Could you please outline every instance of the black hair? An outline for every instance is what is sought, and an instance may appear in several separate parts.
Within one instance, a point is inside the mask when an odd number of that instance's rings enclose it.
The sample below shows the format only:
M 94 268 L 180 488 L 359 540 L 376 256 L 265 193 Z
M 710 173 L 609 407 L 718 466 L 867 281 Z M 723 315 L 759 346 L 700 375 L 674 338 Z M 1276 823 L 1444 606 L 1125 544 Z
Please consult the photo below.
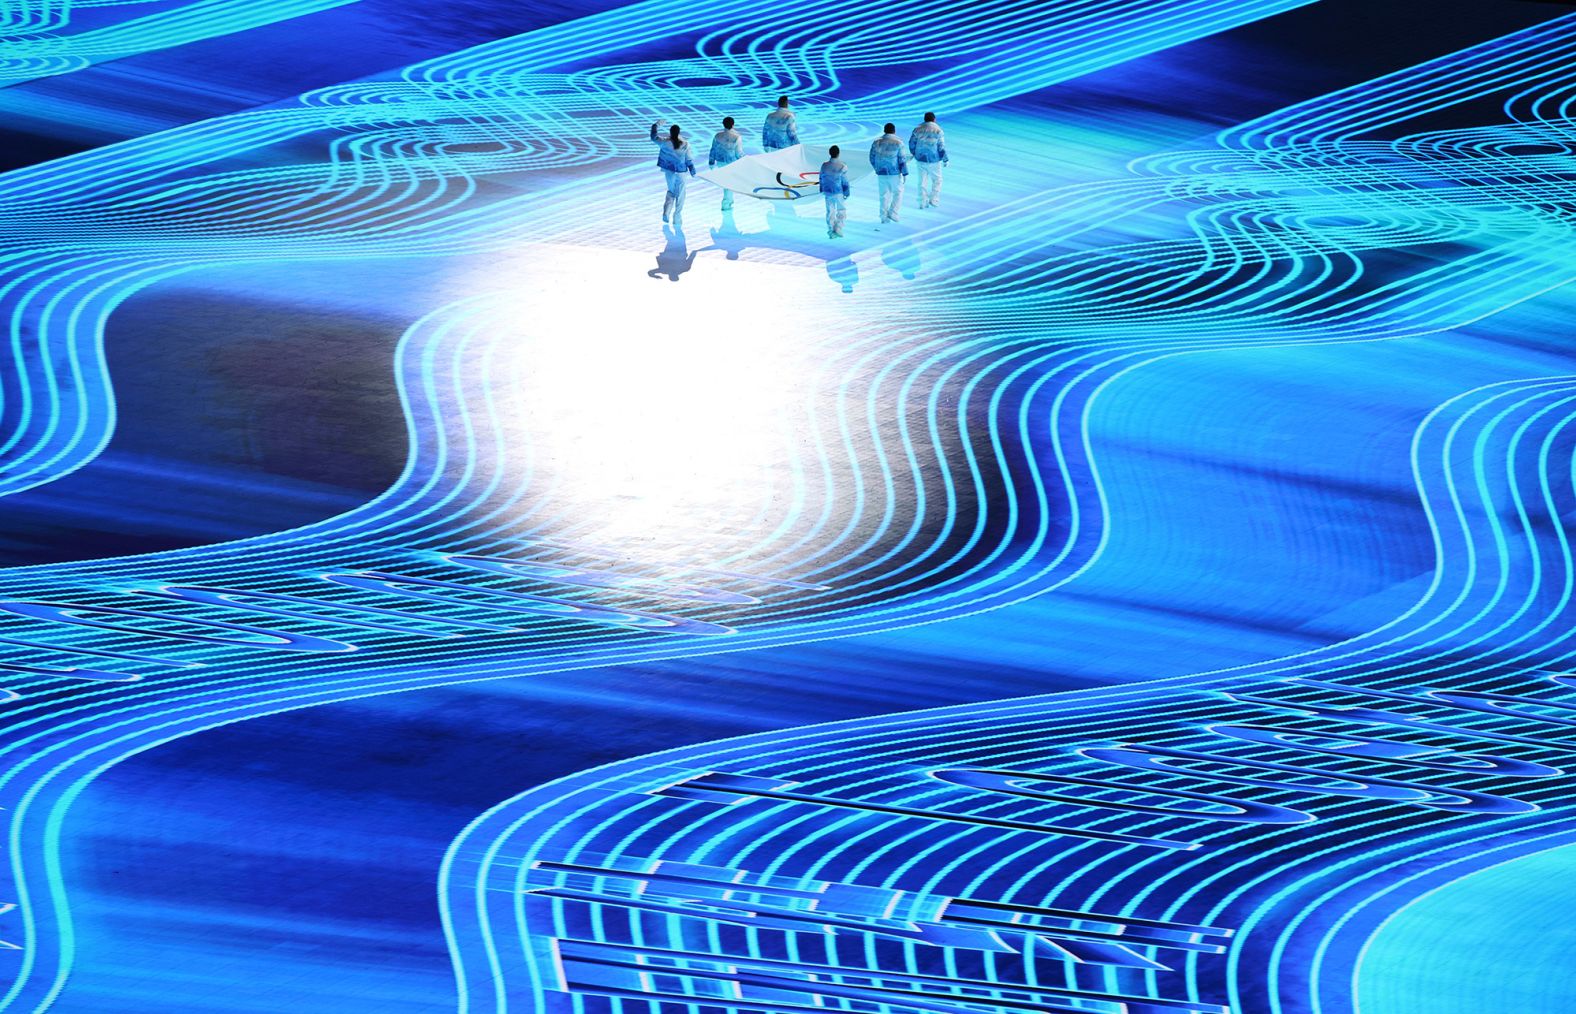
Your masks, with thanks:
M 778 97 L 778 107 L 786 107 L 789 103 L 789 99 L 787 95 L 783 95 Z
M 886 123 L 883 128 L 885 133 L 895 133 L 896 129 L 895 125 L 891 123 Z
M 731 129 L 734 125 L 734 118 L 730 116 L 727 116 L 723 118 L 722 124 L 725 129 Z
M 923 118 L 925 122 L 935 122 L 936 117 L 934 112 L 926 112 Z
M 677 147 L 680 137 L 680 126 L 676 124 L 671 124 L 669 130 L 670 138 L 675 147 Z
M 840 148 L 836 145 L 831 145 L 828 150 L 829 157 L 836 158 L 840 153 Z

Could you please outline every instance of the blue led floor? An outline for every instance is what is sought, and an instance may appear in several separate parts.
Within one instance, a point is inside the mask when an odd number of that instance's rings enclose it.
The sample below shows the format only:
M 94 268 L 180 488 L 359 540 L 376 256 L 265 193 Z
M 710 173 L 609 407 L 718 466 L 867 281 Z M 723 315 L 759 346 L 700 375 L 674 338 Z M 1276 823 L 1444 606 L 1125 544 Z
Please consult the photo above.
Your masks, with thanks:
M 1572 363 L 1576 15 L 1555 4 L 1228 0 L 794 5 L 767 0 L 427 5 L 392 0 L 20 0 L 0 18 L 0 803 L 9 835 L 0 888 L 0 1009 L 83 1012 L 525 1012 L 529 1014 L 1253 1014 L 1561 1013 L 1573 991 L 1559 919 L 1571 844 L 1576 376 Z M 804 140 L 859 161 L 882 124 L 937 112 L 952 157 L 938 208 L 920 208 L 914 173 L 898 223 L 878 225 L 875 178 L 856 182 L 844 239 L 827 238 L 819 198 L 756 201 L 692 180 L 681 223 L 664 227 L 650 123 L 679 122 L 703 161 L 717 120 L 736 115 L 750 151 L 776 95 L 790 94 Z

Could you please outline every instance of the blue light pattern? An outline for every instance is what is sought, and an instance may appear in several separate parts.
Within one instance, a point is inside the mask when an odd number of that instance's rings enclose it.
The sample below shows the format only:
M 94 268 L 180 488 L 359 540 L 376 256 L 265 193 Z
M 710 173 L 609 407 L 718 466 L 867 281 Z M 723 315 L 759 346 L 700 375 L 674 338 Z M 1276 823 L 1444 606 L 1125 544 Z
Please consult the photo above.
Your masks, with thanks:
M 742 1012 L 1313 1011 L 1405 1011 L 1416 995 L 1381 985 L 1401 968 L 1439 982 L 1417 941 L 1439 931 L 1423 900 L 1443 884 L 1470 895 L 1480 871 L 1571 843 L 1561 729 L 1576 723 L 1570 655 L 1576 389 L 1558 321 L 1569 306 L 1574 15 L 1181 142 L 1189 134 L 1160 115 L 1126 135 L 1069 112 L 1056 134 L 1022 128 L 1041 90 L 1304 6 L 1299 0 L 910 5 L 878 20 L 863 3 L 649 0 L 467 49 L 398 72 L 1 174 L 0 493 L 20 501 L 99 464 L 118 428 L 104 337 L 117 309 L 156 287 L 273 278 L 314 297 L 311 278 L 384 278 L 370 295 L 341 290 L 407 322 L 393 359 L 410 452 L 398 481 L 362 506 L 291 530 L 167 552 L 10 568 L 0 574 L 7 719 L 0 727 L 0 801 L 8 813 L 7 1010 L 100 1009 L 70 990 L 108 941 L 76 932 L 70 808 L 114 767 L 187 736 L 270 715 L 401 692 L 525 677 L 572 689 L 594 672 L 897 639 L 1030 670 L 1073 652 L 1051 644 L 1076 605 L 1161 583 L 1247 647 L 1115 685 L 1059 693 L 983 670 L 939 708 L 887 671 L 862 712 L 667 749 L 518 788 L 455 838 L 435 875 L 461 1010 L 641 1014 Z M 657 287 L 639 275 L 659 193 L 645 130 L 654 119 L 706 124 L 792 92 L 806 144 L 869 139 L 893 110 L 937 110 L 958 167 L 940 211 L 846 250 L 808 244 L 791 213 L 707 231 L 730 272 Z M 1223 502 L 1183 484 L 1189 469 L 1121 442 L 1196 421 L 1144 399 L 1168 394 L 1163 376 L 1249 356 L 1283 371 L 1379 385 L 1351 363 L 1425 364 L 1408 390 L 1426 409 L 1399 411 L 1411 457 L 1380 480 L 1433 555 L 1379 583 L 1330 571 L 1298 498 L 1367 434 L 1238 447 L 1235 432 L 1181 446 L 1179 457 L 1233 453 L 1272 479 L 1262 502 Z M 80 35 L 69 62 L 178 44 L 190 37 L 158 19 L 239 5 L 196 4 Z M 1143 523 L 1173 511 L 1208 545 L 1267 560 L 1262 580 L 1233 585 Z M 707 308 L 750 325 L 659 342 L 662 315 Z M 68 8 L 46 2 L 8 10 L 7 33 L 63 32 Z M 671 231 L 655 277 L 689 272 L 688 235 Z M 330 5 L 246 4 L 258 24 Z M 1464 129 L 1440 118 L 1484 109 L 1493 119 Z M 189 23 L 205 36 L 246 27 L 217 18 Z M 1233 633 L 1272 616 L 1292 633 Z M 790 289 L 792 312 L 751 312 Z M 1027 617 L 1030 647 L 1015 655 L 1013 623 Z

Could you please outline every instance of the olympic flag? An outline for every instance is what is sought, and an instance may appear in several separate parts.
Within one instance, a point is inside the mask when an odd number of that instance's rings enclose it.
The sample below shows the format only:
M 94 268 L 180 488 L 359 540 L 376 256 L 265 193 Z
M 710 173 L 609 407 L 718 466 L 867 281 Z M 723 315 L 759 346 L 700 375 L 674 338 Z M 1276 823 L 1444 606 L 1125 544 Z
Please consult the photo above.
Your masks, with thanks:
M 795 201 L 819 196 L 819 168 L 829 157 L 827 146 L 799 144 L 787 148 L 746 156 L 732 163 L 699 173 L 698 178 L 743 195 L 770 201 Z M 840 155 L 847 166 L 847 177 L 851 185 L 873 171 L 863 156 L 863 143 L 858 143 Z

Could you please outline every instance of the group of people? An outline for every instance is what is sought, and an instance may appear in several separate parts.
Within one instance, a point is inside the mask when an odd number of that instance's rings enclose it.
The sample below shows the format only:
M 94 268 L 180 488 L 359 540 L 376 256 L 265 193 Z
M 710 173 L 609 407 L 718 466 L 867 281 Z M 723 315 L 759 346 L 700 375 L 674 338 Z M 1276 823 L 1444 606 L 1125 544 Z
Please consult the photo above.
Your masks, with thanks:
M 949 164 L 944 135 L 934 113 L 926 112 L 922 122 L 911 131 L 906 147 L 892 122 L 885 124 L 883 134 L 871 144 L 868 158 L 877 178 L 881 224 L 897 222 L 910 162 L 918 166 L 920 178 L 920 208 L 936 207 L 941 192 L 943 168 Z M 657 165 L 667 179 L 662 222 L 680 224 L 688 178 L 697 174 L 691 150 L 678 125 L 670 125 L 667 136 L 659 135 L 660 122 L 652 125 L 649 138 L 659 146 Z M 819 189 L 825 201 L 828 239 L 842 237 L 851 190 L 839 145 L 832 145 L 818 173 Z M 782 96 L 766 118 L 761 131 L 761 147 L 766 151 L 780 150 L 800 143 L 788 96 Z M 714 136 L 708 156 L 708 169 L 732 163 L 744 156 L 743 138 L 730 115 L 722 120 L 723 129 Z M 733 207 L 733 193 L 725 188 L 721 207 L 725 212 Z

